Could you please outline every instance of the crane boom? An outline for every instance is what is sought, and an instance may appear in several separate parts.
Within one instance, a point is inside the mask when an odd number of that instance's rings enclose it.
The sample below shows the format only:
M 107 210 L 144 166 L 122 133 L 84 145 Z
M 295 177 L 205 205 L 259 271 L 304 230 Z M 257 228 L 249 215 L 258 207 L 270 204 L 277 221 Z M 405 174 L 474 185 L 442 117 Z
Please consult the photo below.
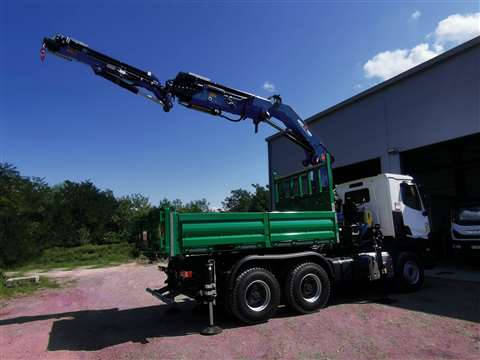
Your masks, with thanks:
M 174 79 L 166 81 L 162 84 L 158 78 L 149 71 L 144 71 L 103 54 L 90 48 L 86 44 L 63 35 L 57 35 L 50 38 L 45 38 L 43 43 L 42 52 L 48 51 L 67 60 L 75 60 L 91 67 L 95 74 L 108 80 L 133 93 L 141 95 L 163 106 L 164 111 L 168 112 L 173 107 L 174 99 L 180 104 L 189 108 L 225 118 L 231 121 L 253 120 L 256 133 L 260 123 L 265 122 L 277 129 L 290 140 L 303 148 L 306 154 L 306 158 L 303 162 L 303 166 L 316 165 L 325 160 L 326 148 L 310 131 L 307 126 L 291 107 L 283 103 L 279 95 L 274 95 L 268 99 L 216 83 L 205 77 L 191 73 L 179 72 Z M 272 119 L 277 119 L 283 123 L 284 128 L 276 124 Z M 239 117 L 233 118 L 224 114 L 231 114 Z

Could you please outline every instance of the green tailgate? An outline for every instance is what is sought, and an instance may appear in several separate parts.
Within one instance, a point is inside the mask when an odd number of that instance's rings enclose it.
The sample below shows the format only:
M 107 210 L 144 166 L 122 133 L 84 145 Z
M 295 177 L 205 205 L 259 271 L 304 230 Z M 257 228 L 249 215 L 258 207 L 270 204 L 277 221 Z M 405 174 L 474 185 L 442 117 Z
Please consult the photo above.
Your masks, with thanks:
M 219 213 L 178 213 L 170 209 L 162 209 L 160 216 L 160 252 L 165 256 L 174 256 L 182 254 L 204 253 L 237 249 L 258 248 L 269 248 L 273 247 L 331 243 L 336 241 L 337 226 L 334 211 L 283 212 Z

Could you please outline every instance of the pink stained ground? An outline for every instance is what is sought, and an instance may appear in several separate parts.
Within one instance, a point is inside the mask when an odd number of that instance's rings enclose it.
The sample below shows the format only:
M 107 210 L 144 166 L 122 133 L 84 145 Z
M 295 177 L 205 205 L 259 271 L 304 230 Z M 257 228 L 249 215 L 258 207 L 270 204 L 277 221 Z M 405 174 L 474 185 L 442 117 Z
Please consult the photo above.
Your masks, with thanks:
M 129 264 L 110 268 L 49 273 L 55 276 L 67 277 L 71 282 L 61 289 L 45 290 L 31 296 L 5 301 L 0 305 L 0 359 L 211 359 L 400 359 L 480 359 L 480 283 L 427 278 L 425 288 L 415 294 L 393 294 L 389 296 L 397 301 L 390 305 L 384 305 L 370 301 L 382 296 L 378 289 L 348 291 L 344 290 L 336 296 L 330 306 L 314 314 L 298 316 L 283 308 L 279 309 L 277 316 L 266 323 L 253 326 L 243 326 L 229 319 L 220 311 L 216 313 L 218 322 L 224 329 L 222 334 L 211 337 L 198 335 L 208 319 L 206 311 L 194 309 L 194 303 L 182 303 L 178 314 L 167 313 L 168 307 L 145 292 L 145 287 L 161 287 L 165 277 L 153 266 Z

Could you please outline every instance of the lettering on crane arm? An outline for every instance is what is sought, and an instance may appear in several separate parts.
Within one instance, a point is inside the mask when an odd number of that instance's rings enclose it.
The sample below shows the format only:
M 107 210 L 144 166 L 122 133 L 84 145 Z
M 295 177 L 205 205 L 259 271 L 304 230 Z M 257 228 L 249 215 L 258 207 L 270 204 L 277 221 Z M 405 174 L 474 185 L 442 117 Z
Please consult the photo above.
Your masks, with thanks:
M 297 121 L 304 130 L 308 135 L 308 136 L 312 137 L 312 133 L 309 130 L 306 124 L 299 118 L 298 117 Z

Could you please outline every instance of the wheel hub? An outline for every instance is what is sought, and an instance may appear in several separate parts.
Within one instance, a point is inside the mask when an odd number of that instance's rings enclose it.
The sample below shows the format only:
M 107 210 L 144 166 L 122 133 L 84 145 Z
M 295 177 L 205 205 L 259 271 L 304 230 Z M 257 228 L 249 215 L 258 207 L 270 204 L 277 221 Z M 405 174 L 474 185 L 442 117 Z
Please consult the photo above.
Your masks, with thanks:
M 322 287 L 320 279 L 316 274 L 311 274 L 311 273 L 303 276 L 300 282 L 300 290 L 302 298 L 306 301 L 311 303 L 316 302 L 320 298 Z
M 245 302 L 248 308 L 253 311 L 258 312 L 263 311 L 269 304 L 271 300 L 271 292 L 270 288 L 267 283 L 262 280 L 255 280 L 247 286 L 245 293 Z
M 416 284 L 418 282 L 420 275 L 420 270 L 417 263 L 411 260 L 409 260 L 405 262 L 403 270 L 403 275 L 406 282 L 412 285 Z

